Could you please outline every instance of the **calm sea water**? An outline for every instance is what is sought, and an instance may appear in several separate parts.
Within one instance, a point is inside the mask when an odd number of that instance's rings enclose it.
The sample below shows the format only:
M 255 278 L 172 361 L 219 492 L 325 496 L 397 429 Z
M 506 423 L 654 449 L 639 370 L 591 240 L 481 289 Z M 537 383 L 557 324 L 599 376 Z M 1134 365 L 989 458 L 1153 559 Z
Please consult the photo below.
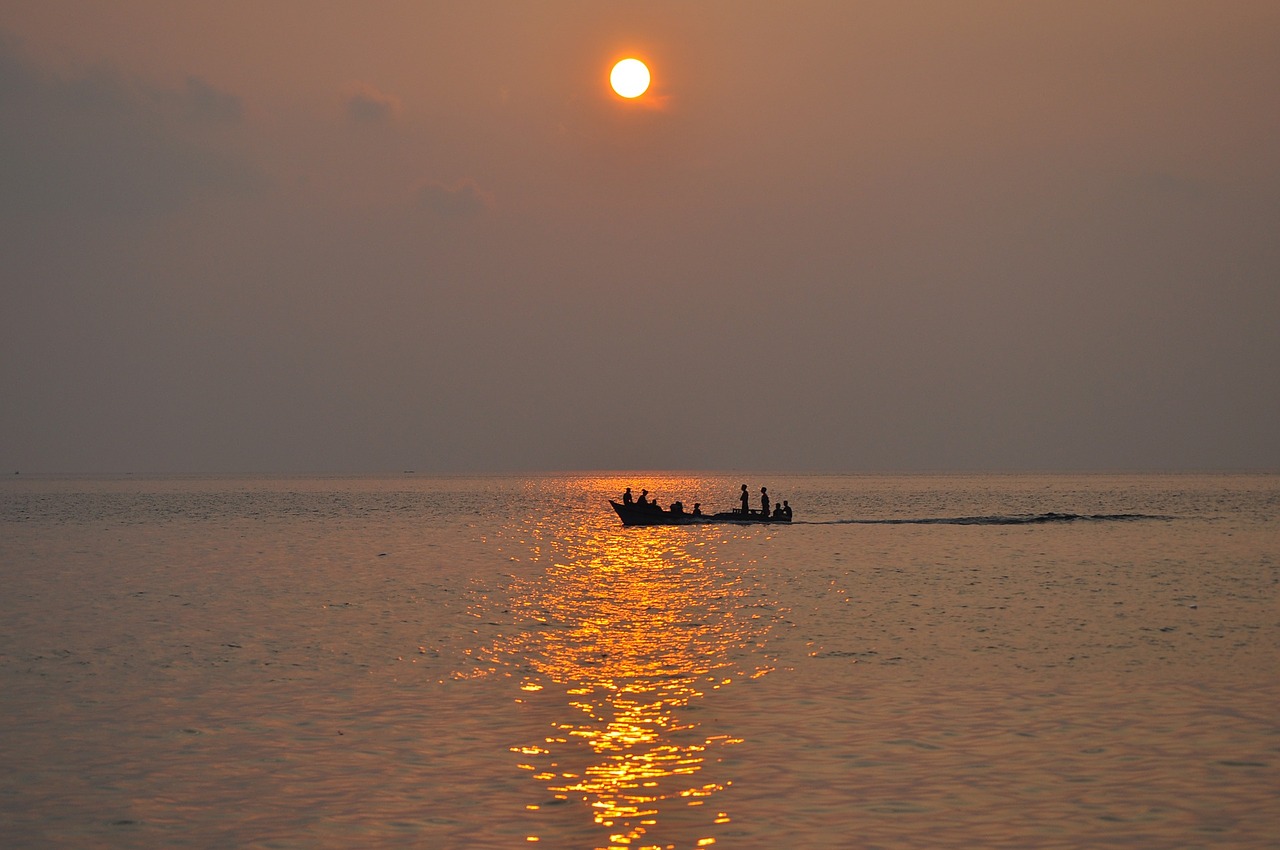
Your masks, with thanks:
M 732 476 L 633 474 L 528 478 L 69 479 L 16 477 L 0 484 L 0 843 L 7 848 L 557 848 L 1280 847 L 1279 476 Z M 630 486 L 714 510 L 733 507 L 742 482 L 793 504 L 793 525 L 623 529 L 604 501 Z

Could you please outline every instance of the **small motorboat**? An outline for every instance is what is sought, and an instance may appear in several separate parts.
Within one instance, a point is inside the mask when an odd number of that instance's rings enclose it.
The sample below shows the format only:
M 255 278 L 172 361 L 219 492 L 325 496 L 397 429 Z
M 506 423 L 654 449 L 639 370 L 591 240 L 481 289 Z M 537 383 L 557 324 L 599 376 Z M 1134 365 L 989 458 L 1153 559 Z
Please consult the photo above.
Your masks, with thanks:
M 609 499 L 609 502 L 625 526 L 655 526 L 721 523 L 755 524 L 762 523 L 783 523 L 792 521 L 789 516 L 772 516 L 753 511 L 745 514 L 740 511 L 729 511 L 712 514 L 695 514 L 684 511 L 682 507 L 678 510 L 662 509 L 652 504 L 639 505 L 635 504 L 626 505 Z

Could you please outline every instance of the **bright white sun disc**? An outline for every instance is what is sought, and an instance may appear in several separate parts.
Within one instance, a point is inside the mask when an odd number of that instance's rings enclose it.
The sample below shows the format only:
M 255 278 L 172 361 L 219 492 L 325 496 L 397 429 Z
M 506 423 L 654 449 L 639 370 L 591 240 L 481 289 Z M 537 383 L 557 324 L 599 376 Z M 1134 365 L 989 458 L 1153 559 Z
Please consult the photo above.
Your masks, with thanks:
M 645 64 L 638 59 L 628 58 L 620 61 L 613 67 L 610 76 L 610 83 L 614 91 L 619 95 L 625 98 L 634 98 L 639 96 L 647 90 L 650 84 L 651 78 L 649 70 Z

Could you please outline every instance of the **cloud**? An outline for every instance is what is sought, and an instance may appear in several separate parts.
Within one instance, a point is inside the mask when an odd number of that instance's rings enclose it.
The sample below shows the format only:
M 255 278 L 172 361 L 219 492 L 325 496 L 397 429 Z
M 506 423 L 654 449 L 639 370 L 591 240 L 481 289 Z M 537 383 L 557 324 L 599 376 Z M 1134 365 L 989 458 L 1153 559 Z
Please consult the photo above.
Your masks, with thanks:
M 493 203 L 492 193 L 483 189 L 470 178 L 465 178 L 448 185 L 437 183 L 430 183 L 420 187 L 417 193 L 417 199 L 419 207 L 446 218 L 458 218 L 478 214 L 490 208 Z
M 185 88 L 181 90 L 161 90 L 156 93 L 156 98 L 160 103 L 174 107 L 183 114 L 195 119 L 222 123 L 238 123 L 243 117 L 244 112 L 242 99 L 238 96 L 218 89 L 197 76 L 187 76 Z
M 345 91 L 345 108 L 348 119 L 357 124 L 385 124 L 394 121 L 400 113 L 400 100 L 394 96 L 382 92 L 372 85 L 364 83 L 350 85 Z
M 235 193 L 256 190 L 264 181 L 259 171 L 241 157 L 219 151 L 219 137 L 211 134 L 210 123 L 238 123 L 242 110 L 240 99 L 192 76 L 181 89 L 165 89 L 143 85 L 103 65 L 68 76 L 50 72 L 25 61 L 0 41 L 0 111 L 6 128 L 0 135 L 0 217 L 61 216 L 154 216 L 174 209 L 206 191 Z

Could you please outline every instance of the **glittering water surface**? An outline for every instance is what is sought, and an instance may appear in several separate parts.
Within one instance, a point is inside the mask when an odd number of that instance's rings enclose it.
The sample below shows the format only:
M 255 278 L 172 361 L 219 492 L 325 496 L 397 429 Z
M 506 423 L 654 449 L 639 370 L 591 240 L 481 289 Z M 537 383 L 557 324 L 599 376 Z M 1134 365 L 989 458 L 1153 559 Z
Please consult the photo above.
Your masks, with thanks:
M 4 847 L 663 847 L 1273 847 L 1280 843 L 1280 695 L 1277 543 L 1280 478 L 1273 476 L 629 476 L 527 478 L 71 479 L 14 477 L 0 488 L 0 819 Z M 796 508 L 792 525 L 623 528 L 604 502 L 628 486 L 715 510 L 733 507 L 742 481 Z

